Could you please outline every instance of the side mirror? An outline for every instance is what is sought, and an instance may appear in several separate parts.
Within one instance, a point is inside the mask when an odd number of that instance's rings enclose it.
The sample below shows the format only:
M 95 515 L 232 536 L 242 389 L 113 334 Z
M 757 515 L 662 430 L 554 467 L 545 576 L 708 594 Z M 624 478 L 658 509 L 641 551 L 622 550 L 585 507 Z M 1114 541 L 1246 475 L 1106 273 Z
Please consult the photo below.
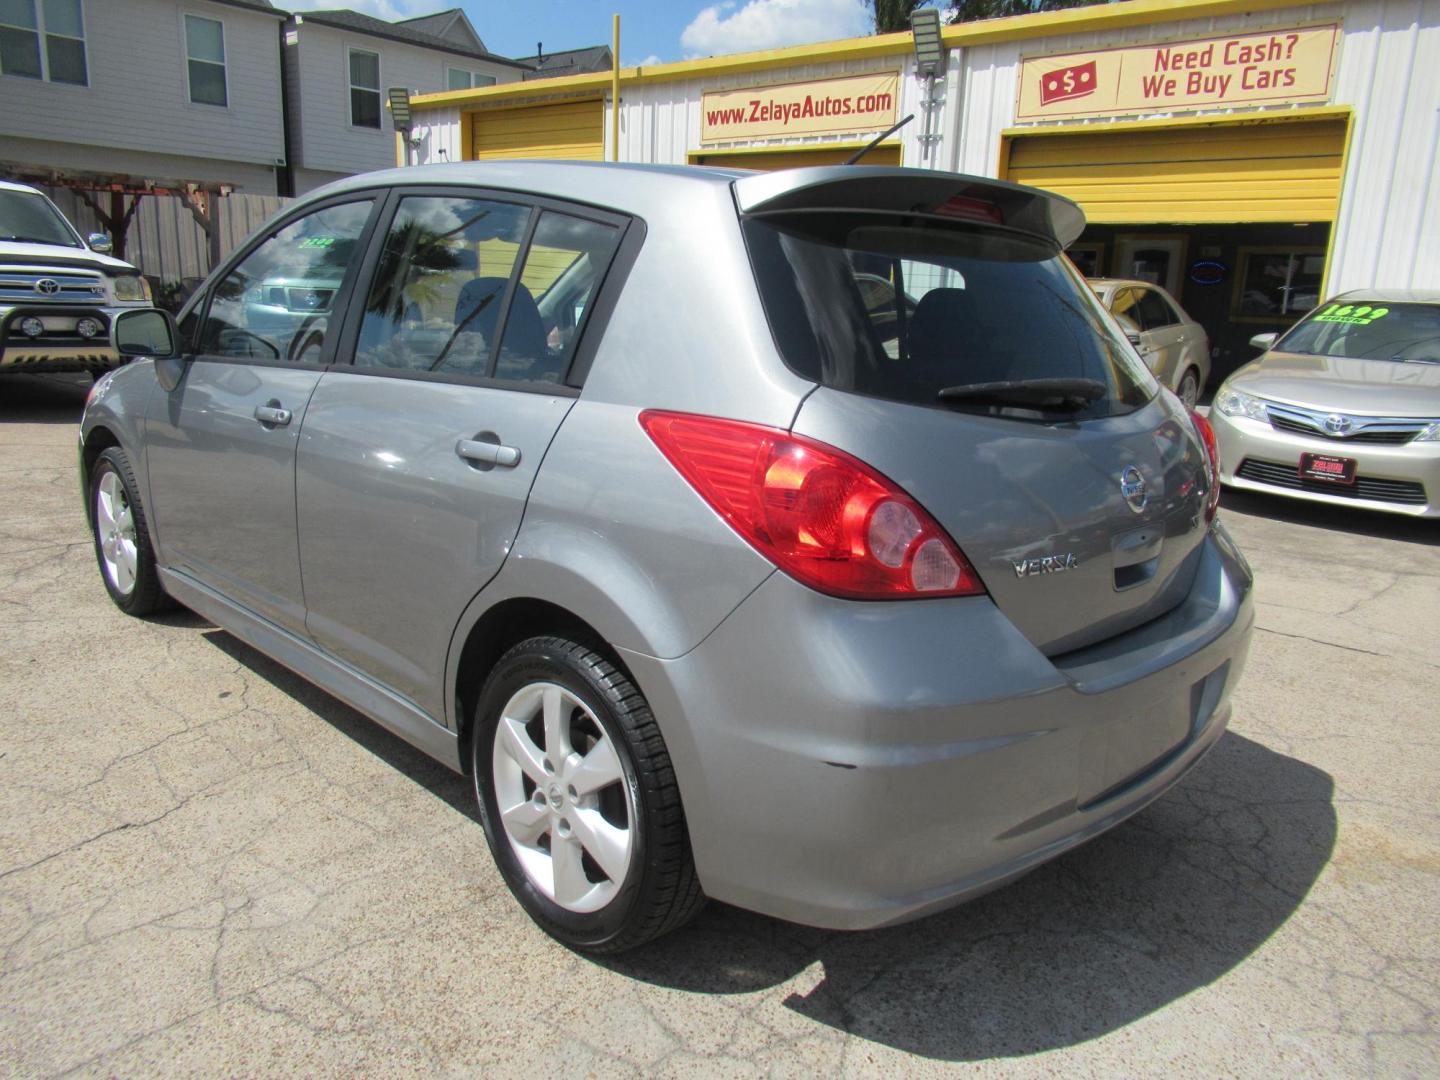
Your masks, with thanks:
M 112 327 L 112 339 L 116 350 L 121 356 L 128 357 L 145 356 L 155 358 L 169 357 L 176 354 L 179 335 L 172 316 L 165 310 L 151 308 L 124 312 L 115 317 Z
M 185 362 L 178 352 L 179 333 L 172 315 L 167 311 L 152 308 L 124 312 L 116 316 L 112 324 L 112 341 L 116 351 L 121 357 L 148 357 L 153 359 L 157 380 L 167 392 L 174 391 L 184 374 Z
M 1266 351 L 1270 349 L 1278 338 L 1278 333 L 1274 332 L 1267 332 L 1254 335 L 1249 342 L 1251 346 L 1262 351 Z
M 87 235 L 87 243 L 90 249 L 101 254 L 108 254 L 112 252 L 113 246 L 111 239 L 107 234 L 100 232 L 95 232 Z

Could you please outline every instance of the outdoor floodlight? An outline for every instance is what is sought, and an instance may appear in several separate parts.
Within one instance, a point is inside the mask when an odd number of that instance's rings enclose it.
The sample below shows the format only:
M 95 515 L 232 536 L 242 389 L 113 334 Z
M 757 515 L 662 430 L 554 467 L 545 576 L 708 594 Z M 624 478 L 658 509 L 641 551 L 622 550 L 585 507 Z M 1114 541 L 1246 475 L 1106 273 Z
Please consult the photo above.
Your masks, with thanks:
M 933 77 L 942 73 L 945 63 L 945 51 L 940 30 L 940 13 L 935 7 L 916 9 L 911 16 L 911 26 L 917 62 L 917 73 L 923 77 Z
M 402 87 L 393 87 L 388 90 L 389 104 L 394 128 L 398 131 L 408 132 L 412 128 L 409 89 Z

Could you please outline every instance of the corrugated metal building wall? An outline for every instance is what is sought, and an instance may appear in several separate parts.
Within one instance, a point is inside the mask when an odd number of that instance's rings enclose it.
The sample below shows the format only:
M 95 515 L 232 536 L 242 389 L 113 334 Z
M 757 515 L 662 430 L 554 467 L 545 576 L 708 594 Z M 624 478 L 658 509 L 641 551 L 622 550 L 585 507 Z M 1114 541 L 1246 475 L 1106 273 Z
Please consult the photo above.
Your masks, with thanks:
M 757 56 L 753 67 L 696 77 L 626 79 L 622 85 L 619 160 L 680 164 L 699 149 L 703 92 L 900 69 L 899 116 L 917 115 L 898 135 L 905 165 L 991 176 L 1005 175 L 1009 148 L 1026 131 L 1058 128 L 1087 133 L 1123 132 L 1125 123 L 1197 117 L 1251 121 L 1279 114 L 1299 116 L 1315 110 L 1311 105 L 1211 108 L 1181 115 L 1154 112 L 1126 116 L 1017 125 L 1015 103 L 1021 57 L 1340 22 L 1342 34 L 1327 116 L 1351 124 L 1337 213 L 1332 199 L 1315 199 L 1308 211 L 1331 215 L 1329 291 L 1369 286 L 1440 288 L 1440 4 L 1440 0 L 1357 0 L 1347 3 L 1299 4 L 1203 18 L 1156 18 L 1148 23 L 1066 34 L 1049 33 L 1055 23 L 1034 17 L 1046 30 L 1036 36 L 951 49 L 945 75 L 936 86 L 935 134 L 941 137 L 923 154 L 925 84 L 915 77 L 910 51 L 843 61 L 775 66 L 770 58 Z M 462 109 L 449 100 L 431 109 L 419 102 L 420 161 L 464 160 Z M 732 142 L 704 149 L 792 148 L 858 141 L 854 135 Z M 479 98 L 472 107 L 481 111 L 515 104 L 521 91 Z M 1326 168 L 1335 174 L 1334 153 L 1326 148 Z M 605 133 L 609 158 L 610 124 L 607 105 Z M 1238 138 L 1236 152 L 1248 152 Z

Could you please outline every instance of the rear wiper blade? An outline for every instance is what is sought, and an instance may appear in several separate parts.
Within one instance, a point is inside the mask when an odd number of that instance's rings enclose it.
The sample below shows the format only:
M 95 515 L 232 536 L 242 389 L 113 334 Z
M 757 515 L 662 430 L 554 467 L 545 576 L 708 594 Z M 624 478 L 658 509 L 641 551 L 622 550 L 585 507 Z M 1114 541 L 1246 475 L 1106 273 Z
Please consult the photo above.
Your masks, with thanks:
M 1013 380 L 963 384 L 942 388 L 936 395 L 942 401 L 1029 405 L 1044 408 L 1077 409 L 1101 398 L 1108 392 L 1107 386 L 1098 380 L 1082 378 L 1052 378 L 1048 379 Z

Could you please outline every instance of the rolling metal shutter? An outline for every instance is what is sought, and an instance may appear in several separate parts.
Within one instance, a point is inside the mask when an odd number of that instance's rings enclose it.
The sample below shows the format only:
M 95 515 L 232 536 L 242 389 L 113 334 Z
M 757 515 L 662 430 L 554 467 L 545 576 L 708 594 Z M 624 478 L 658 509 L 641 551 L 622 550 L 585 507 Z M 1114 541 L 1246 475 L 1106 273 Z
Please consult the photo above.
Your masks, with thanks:
M 1162 129 L 1011 136 L 1005 179 L 1058 192 L 1079 203 L 1091 223 L 1169 223 L 1316 222 L 1334 220 L 1338 208 L 1345 137 L 1345 120 L 1326 120 L 1178 126 Z
M 535 158 L 603 161 L 603 102 L 598 99 L 587 100 L 516 108 L 478 111 L 470 116 L 472 160 Z
M 718 152 L 692 155 L 693 163 L 727 168 L 769 171 L 787 168 L 842 164 L 857 151 L 852 148 L 790 149 L 763 152 L 737 153 Z M 901 157 L 899 145 L 882 144 L 865 155 L 858 164 L 872 165 L 899 166 Z

